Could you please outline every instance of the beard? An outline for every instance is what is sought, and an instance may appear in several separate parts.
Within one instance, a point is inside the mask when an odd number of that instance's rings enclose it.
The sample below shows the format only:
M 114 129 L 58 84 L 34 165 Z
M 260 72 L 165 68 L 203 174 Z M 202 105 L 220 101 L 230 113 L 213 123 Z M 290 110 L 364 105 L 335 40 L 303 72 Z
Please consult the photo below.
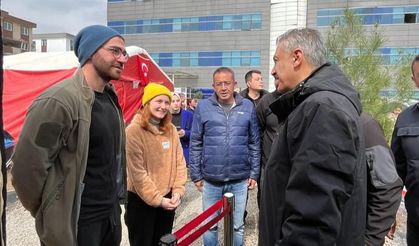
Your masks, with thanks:
M 124 67 L 122 66 L 124 65 L 117 61 L 112 63 L 106 61 L 99 55 L 98 54 L 95 58 L 97 59 L 92 59 L 93 66 L 98 75 L 107 83 L 112 80 L 117 80 L 120 78 L 122 70 L 121 72 L 112 71 L 114 67 Z

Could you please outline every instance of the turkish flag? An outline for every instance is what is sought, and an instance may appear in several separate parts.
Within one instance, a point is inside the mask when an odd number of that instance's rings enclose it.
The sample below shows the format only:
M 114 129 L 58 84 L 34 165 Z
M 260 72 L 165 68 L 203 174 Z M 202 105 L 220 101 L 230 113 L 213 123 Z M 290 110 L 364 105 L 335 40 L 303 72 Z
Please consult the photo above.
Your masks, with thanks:
M 140 55 L 137 55 L 137 59 L 140 70 L 139 68 L 139 75 L 144 86 L 149 83 L 149 72 L 150 60 Z
M 149 56 L 147 53 L 143 53 L 130 57 L 125 65 L 120 78 L 118 81 L 112 81 L 117 92 L 119 102 L 122 108 L 125 122 L 128 124 L 141 106 L 142 101 L 143 89 L 149 82 L 158 83 L 166 86 L 169 90 L 173 91 L 174 87 L 173 83 L 167 76 Z
M 140 56 L 142 55 L 137 55 L 134 57 L 130 57 L 124 67 L 120 80 L 129 81 L 137 81 L 141 86 L 145 86 L 149 81 L 149 73 L 150 59 Z
M 172 91 L 174 90 L 174 86 L 172 81 L 170 79 L 151 58 L 147 53 L 141 53 L 131 57 L 124 66 L 124 70 L 122 72 L 120 80 L 125 81 L 134 81 L 133 86 L 144 87 L 150 82 L 162 84 Z

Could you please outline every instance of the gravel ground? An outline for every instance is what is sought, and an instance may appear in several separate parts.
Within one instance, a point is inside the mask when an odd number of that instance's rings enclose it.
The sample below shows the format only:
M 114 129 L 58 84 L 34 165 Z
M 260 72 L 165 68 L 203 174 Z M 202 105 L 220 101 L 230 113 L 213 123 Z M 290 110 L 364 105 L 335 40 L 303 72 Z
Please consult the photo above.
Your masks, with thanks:
M 39 245 L 39 242 L 35 231 L 34 220 L 30 215 L 30 213 L 24 209 L 18 200 L 8 204 L 6 209 L 7 221 L 7 242 L 9 246 L 24 246 Z M 187 191 L 185 196 L 182 200 L 182 203 L 176 212 L 176 216 L 174 230 L 175 231 L 182 226 L 200 214 L 202 210 L 201 194 L 196 189 L 192 182 L 188 182 L 186 187 Z M 249 212 L 246 222 L 245 237 L 245 245 L 257 245 L 257 232 L 256 227 L 257 216 L 256 191 L 252 191 L 249 195 L 248 213 Z M 123 232 L 121 246 L 128 246 L 129 244 L 127 234 L 126 226 L 123 226 Z M 202 241 L 200 238 L 191 245 L 202 245 Z M 13 196 L 10 196 L 9 200 L 14 201 Z M 219 231 L 222 232 L 222 221 L 221 224 Z M 220 233 L 220 239 L 222 242 L 222 233 Z
M 28 212 L 22 206 L 18 200 L 9 204 L 6 209 L 7 217 L 7 241 L 9 246 L 24 246 L 39 245 L 39 242 L 34 227 L 34 221 Z M 188 182 L 186 187 L 187 191 L 186 195 L 183 199 L 181 205 L 178 209 L 176 215 L 174 230 L 175 231 L 202 212 L 202 208 L 201 195 L 195 188 L 192 182 Z M 252 246 L 258 244 L 258 232 L 257 228 L 258 212 L 256 201 L 256 191 L 251 191 L 249 195 L 248 207 L 247 208 L 249 214 L 246 220 L 245 231 L 245 245 Z M 405 234 L 406 230 L 405 226 L 406 218 L 406 214 L 403 202 L 399 209 L 398 218 L 398 226 L 394 240 L 387 240 L 384 246 L 397 246 L 406 245 L 405 238 Z M 124 246 L 128 246 L 127 231 L 125 226 L 123 226 L 123 235 L 121 245 Z M 202 240 L 199 239 L 191 245 L 195 246 L 202 245 Z M 222 241 L 222 233 L 220 233 L 220 241 Z M 222 222 L 221 225 L 219 231 L 222 231 Z

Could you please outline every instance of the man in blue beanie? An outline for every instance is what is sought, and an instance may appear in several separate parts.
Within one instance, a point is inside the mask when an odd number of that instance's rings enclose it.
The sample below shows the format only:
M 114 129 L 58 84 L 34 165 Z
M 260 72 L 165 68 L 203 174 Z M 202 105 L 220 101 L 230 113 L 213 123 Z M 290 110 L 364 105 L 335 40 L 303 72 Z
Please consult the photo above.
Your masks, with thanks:
M 123 117 L 116 95 L 108 81 L 118 79 L 128 58 L 124 40 L 115 30 L 104 26 L 94 25 L 82 29 L 75 38 L 75 53 L 80 63 L 80 67 L 71 78 L 65 79 L 42 93 L 30 106 L 26 118 L 13 159 L 13 185 L 22 204 L 36 219 L 36 229 L 42 245 L 80 246 L 119 245 L 121 240 L 120 202 L 126 199 L 125 137 Z

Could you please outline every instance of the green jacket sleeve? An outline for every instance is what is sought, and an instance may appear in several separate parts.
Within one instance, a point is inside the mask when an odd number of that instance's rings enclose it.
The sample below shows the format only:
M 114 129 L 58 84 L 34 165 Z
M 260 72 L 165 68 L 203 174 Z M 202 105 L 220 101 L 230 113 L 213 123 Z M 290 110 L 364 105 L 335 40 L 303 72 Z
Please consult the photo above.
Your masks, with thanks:
M 29 210 L 33 217 L 35 216 L 42 203 L 48 196 L 43 190 L 48 174 L 50 168 L 56 161 L 59 156 L 59 151 L 65 143 L 66 138 L 70 132 L 72 121 L 68 110 L 63 104 L 51 98 L 37 100 L 32 104 L 27 113 L 26 119 L 20 135 L 19 140 L 12 158 L 13 165 L 12 170 L 12 182 L 19 199 L 24 207 Z

